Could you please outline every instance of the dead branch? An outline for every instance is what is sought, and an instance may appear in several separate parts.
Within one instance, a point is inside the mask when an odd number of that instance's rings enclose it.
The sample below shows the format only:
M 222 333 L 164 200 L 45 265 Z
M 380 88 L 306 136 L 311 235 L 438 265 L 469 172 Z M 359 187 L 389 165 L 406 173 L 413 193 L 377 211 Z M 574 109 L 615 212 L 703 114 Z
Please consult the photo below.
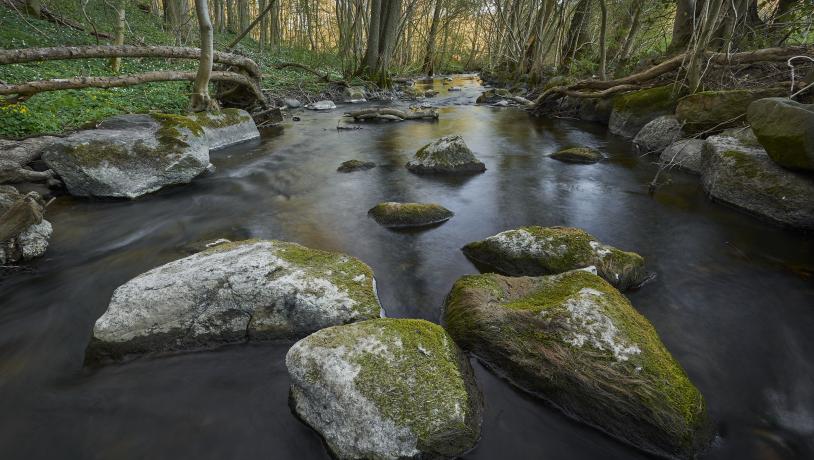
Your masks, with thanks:
M 432 109 L 424 110 L 406 111 L 394 108 L 367 108 L 345 113 L 345 115 L 353 118 L 358 121 L 365 120 L 377 119 L 399 121 L 407 120 L 430 119 L 439 119 L 438 111 Z
M 0 50 L 0 64 L 14 64 L 40 61 L 119 57 L 130 58 L 147 57 L 177 59 L 200 59 L 200 48 L 165 46 L 101 45 L 97 46 L 91 45 L 89 46 L 77 46 L 34 48 Z M 231 53 L 215 52 L 213 58 L 214 62 L 240 68 L 253 78 L 261 78 L 261 73 L 259 66 L 251 59 Z

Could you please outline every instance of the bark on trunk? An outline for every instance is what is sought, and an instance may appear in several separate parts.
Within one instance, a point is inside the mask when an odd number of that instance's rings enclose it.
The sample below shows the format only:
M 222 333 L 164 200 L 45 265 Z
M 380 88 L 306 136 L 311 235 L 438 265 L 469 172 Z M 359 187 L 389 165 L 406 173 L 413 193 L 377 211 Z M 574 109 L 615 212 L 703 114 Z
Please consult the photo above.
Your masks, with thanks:
M 427 41 L 426 52 L 423 67 L 423 71 L 429 76 L 433 76 L 434 72 L 435 47 L 435 43 L 437 36 L 438 25 L 442 4 L 442 0 L 436 0 L 435 2 L 433 15 Z
M 120 0 L 116 9 L 117 16 L 117 20 L 115 32 L 114 45 L 119 46 L 124 45 L 124 40 L 126 16 L 126 3 L 124 0 Z M 120 71 L 121 63 L 121 57 L 113 57 L 110 62 L 112 72 L 117 73 Z
M 194 81 L 190 104 L 190 110 L 194 112 L 206 111 L 210 109 L 212 103 L 209 91 L 209 83 L 212 72 L 213 65 L 214 37 L 212 25 L 209 15 L 208 6 L 208 0 L 195 0 L 196 13 L 199 25 L 201 48 L 198 71 Z

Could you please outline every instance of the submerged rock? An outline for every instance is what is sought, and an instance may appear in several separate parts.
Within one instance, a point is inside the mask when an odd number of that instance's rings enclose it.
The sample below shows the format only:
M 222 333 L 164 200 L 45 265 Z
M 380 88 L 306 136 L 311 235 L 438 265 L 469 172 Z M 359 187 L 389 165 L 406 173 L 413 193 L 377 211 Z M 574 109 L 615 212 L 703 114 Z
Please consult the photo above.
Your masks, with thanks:
M 532 226 L 505 231 L 485 239 L 467 244 L 461 249 L 470 260 L 511 276 L 535 276 L 553 274 L 591 266 L 595 266 L 598 274 L 619 289 L 627 289 L 639 286 L 650 277 L 645 268 L 644 259 L 636 253 L 623 251 L 600 242 L 582 229 L 566 227 L 546 227 Z
M 455 215 L 453 212 L 437 204 L 419 203 L 409 203 L 385 202 L 377 205 L 369 210 L 369 215 L 379 224 L 386 227 L 413 227 L 426 226 L 445 222 Z
M 53 229 L 49 221 L 42 218 L 44 204 L 40 196 L 35 192 L 30 192 L 26 195 L 22 195 L 12 186 L 0 185 L 0 228 L 5 229 L 3 224 L 18 226 L 23 230 L 12 233 L 12 236 L 4 241 L 0 241 L 0 266 L 13 264 L 22 261 L 27 261 L 41 256 L 46 252 Z M 14 207 L 25 203 L 26 208 L 25 212 L 9 212 Z M 23 224 L 30 222 L 27 226 Z
M 672 84 L 663 86 L 645 89 L 624 94 L 615 97 L 609 123 L 609 130 L 614 134 L 630 137 L 634 137 L 646 124 L 660 116 L 672 114 L 675 109 L 677 94 Z
M 520 388 L 547 400 L 571 417 L 598 428 L 625 442 L 649 452 L 672 458 L 692 458 L 709 443 L 710 433 L 704 399 L 680 365 L 668 352 L 652 325 L 634 309 L 626 298 L 602 279 L 587 271 L 578 270 L 550 276 L 511 278 L 493 274 L 466 276 L 456 282 L 446 300 L 444 320 L 448 331 L 462 348 L 475 354 L 491 368 Z
M 776 163 L 786 168 L 807 171 L 814 171 L 814 105 L 803 104 L 784 98 L 769 98 L 753 102 L 748 109 L 748 119 L 757 138 L 765 149 L 771 159 Z
M 358 171 L 372 169 L 377 165 L 373 162 L 358 160 L 354 159 L 343 162 L 337 169 L 338 172 L 348 173 Z
M 462 91 L 462 88 L 457 86 L 453 86 L 448 89 L 449 92 L 455 92 Z
M 259 138 L 260 134 L 254 121 L 249 113 L 243 110 L 231 108 L 227 108 L 216 112 L 200 112 L 189 115 L 189 118 L 199 124 L 203 129 L 206 135 L 209 145 L 210 150 L 222 148 L 239 143 L 254 139 Z
M 313 103 L 307 104 L 305 107 L 310 110 L 323 111 L 336 109 L 336 106 L 334 102 L 330 100 L 322 100 Z
M 700 139 L 685 139 L 676 142 L 667 147 L 660 155 L 660 162 L 662 166 L 671 167 L 675 166 L 696 174 L 701 174 L 703 167 L 703 151 L 704 141 Z
M 323 329 L 297 342 L 287 353 L 286 364 L 291 380 L 291 405 L 302 420 L 320 433 L 333 455 L 339 459 L 395 459 L 418 458 L 436 459 L 455 458 L 474 447 L 479 437 L 482 413 L 482 401 L 468 360 L 441 326 L 423 320 L 403 319 L 376 319 L 353 324 Z
M 77 196 L 135 198 L 170 185 L 188 183 L 203 172 L 209 164 L 209 148 L 204 129 L 196 122 L 184 116 L 164 114 L 146 115 L 120 115 L 101 122 L 97 129 L 80 131 L 58 140 L 44 149 L 42 156 L 47 165 L 57 173 L 71 194 Z
M 572 147 L 570 148 L 563 149 L 550 155 L 551 158 L 567 163 L 580 164 L 591 164 L 596 163 L 604 159 L 604 155 L 598 151 L 594 149 L 586 147 Z
M 452 135 L 443 137 L 426 145 L 417 151 L 415 158 L 406 164 L 407 169 L 416 173 L 474 173 L 486 171 L 485 164 L 478 160 L 465 143 L 461 136 Z
M 746 120 L 744 116 L 750 103 L 761 98 L 784 95 L 785 90 L 771 89 L 743 89 L 741 90 L 703 91 L 682 98 L 678 101 L 675 112 L 677 118 L 684 126 L 686 132 L 692 135 L 704 132 L 720 132 L 727 128 L 744 124 Z
M 814 179 L 810 176 L 785 169 L 771 160 L 765 150 L 759 146 L 750 145 L 733 137 L 725 136 L 712 136 L 706 140 L 704 147 L 704 169 L 702 179 L 705 191 L 715 200 L 729 204 L 771 221 L 791 227 L 810 230 L 814 229 Z
M 302 104 L 299 100 L 292 98 L 284 98 L 283 100 L 283 104 L 288 108 L 298 108 L 302 106 Z
M 633 142 L 637 147 L 640 153 L 645 154 L 661 154 L 668 146 L 681 139 L 683 133 L 681 123 L 673 115 L 666 115 L 657 118 L 645 125 L 634 138 Z
M 371 269 L 360 261 L 347 255 L 322 251 L 287 242 L 247 240 L 240 242 L 219 244 L 207 250 L 153 269 L 133 279 L 116 289 L 107 310 L 96 322 L 88 354 L 90 361 L 107 358 L 117 359 L 129 354 L 200 348 L 220 343 L 286 338 L 298 338 L 325 327 L 379 317 L 381 313 Z

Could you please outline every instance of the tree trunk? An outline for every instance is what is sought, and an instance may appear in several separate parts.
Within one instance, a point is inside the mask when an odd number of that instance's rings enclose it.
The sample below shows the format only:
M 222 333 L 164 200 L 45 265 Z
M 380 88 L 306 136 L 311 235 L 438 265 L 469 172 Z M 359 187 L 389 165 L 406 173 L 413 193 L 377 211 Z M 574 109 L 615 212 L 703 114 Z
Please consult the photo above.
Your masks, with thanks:
M 229 32 L 234 33 L 236 32 L 237 28 L 236 14 L 234 4 L 235 0 L 225 0 L 226 4 L 227 16 L 227 28 Z
M 206 111 L 210 109 L 212 102 L 209 92 L 209 83 L 212 72 L 213 64 L 214 44 L 213 29 L 208 10 L 208 0 L 195 0 L 195 9 L 199 25 L 201 49 L 198 72 L 194 81 L 193 86 L 190 104 L 190 110 L 194 112 Z
M 605 80 L 607 79 L 607 45 L 606 41 L 607 21 L 607 7 L 606 0 L 598 0 L 599 2 L 601 13 L 600 38 L 600 79 Z
M 379 48 L 380 24 L 382 13 L 382 0 L 371 0 L 371 11 L 369 24 L 367 50 L 365 54 L 363 66 L 368 72 L 372 72 L 375 70 L 379 57 Z
M 117 19 L 114 40 L 114 45 L 119 46 L 124 44 L 126 13 L 126 4 L 125 0 L 120 0 L 117 9 L 116 7 Z M 120 71 L 121 63 L 121 57 L 113 57 L 110 62 L 112 72 L 117 73 Z
M 434 10 L 429 32 L 427 41 L 426 52 L 422 70 L 430 77 L 434 75 L 435 44 L 442 5 L 442 0 L 435 0 Z
M 271 9 L 273 9 L 274 5 L 278 0 L 270 0 L 270 2 L 250 24 L 228 45 L 227 45 L 226 49 L 229 50 L 233 48 L 262 20 Z
M 568 31 L 564 49 L 562 55 L 562 65 L 566 66 L 577 57 L 583 45 L 588 41 L 587 32 L 587 26 L 590 21 L 591 10 L 590 7 L 590 0 L 579 0 L 575 8 Z
M 687 48 L 694 33 L 699 14 L 705 0 L 678 0 L 674 20 L 672 37 L 671 42 L 668 48 L 668 53 L 675 53 L 683 51 Z
M 41 11 L 42 11 L 41 2 L 40 0 L 26 0 L 25 6 L 25 10 L 28 15 L 38 18 L 40 18 L 42 14 Z

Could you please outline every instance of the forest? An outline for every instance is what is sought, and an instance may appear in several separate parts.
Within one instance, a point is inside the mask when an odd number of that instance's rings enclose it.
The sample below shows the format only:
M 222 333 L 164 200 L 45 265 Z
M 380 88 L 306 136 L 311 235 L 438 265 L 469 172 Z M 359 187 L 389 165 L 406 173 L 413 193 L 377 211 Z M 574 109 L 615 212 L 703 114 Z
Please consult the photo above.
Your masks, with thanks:
M 497 459 L 814 459 L 814 62 L 814 0 L 0 0 L 0 408 L 0 453 L 8 459 Z

